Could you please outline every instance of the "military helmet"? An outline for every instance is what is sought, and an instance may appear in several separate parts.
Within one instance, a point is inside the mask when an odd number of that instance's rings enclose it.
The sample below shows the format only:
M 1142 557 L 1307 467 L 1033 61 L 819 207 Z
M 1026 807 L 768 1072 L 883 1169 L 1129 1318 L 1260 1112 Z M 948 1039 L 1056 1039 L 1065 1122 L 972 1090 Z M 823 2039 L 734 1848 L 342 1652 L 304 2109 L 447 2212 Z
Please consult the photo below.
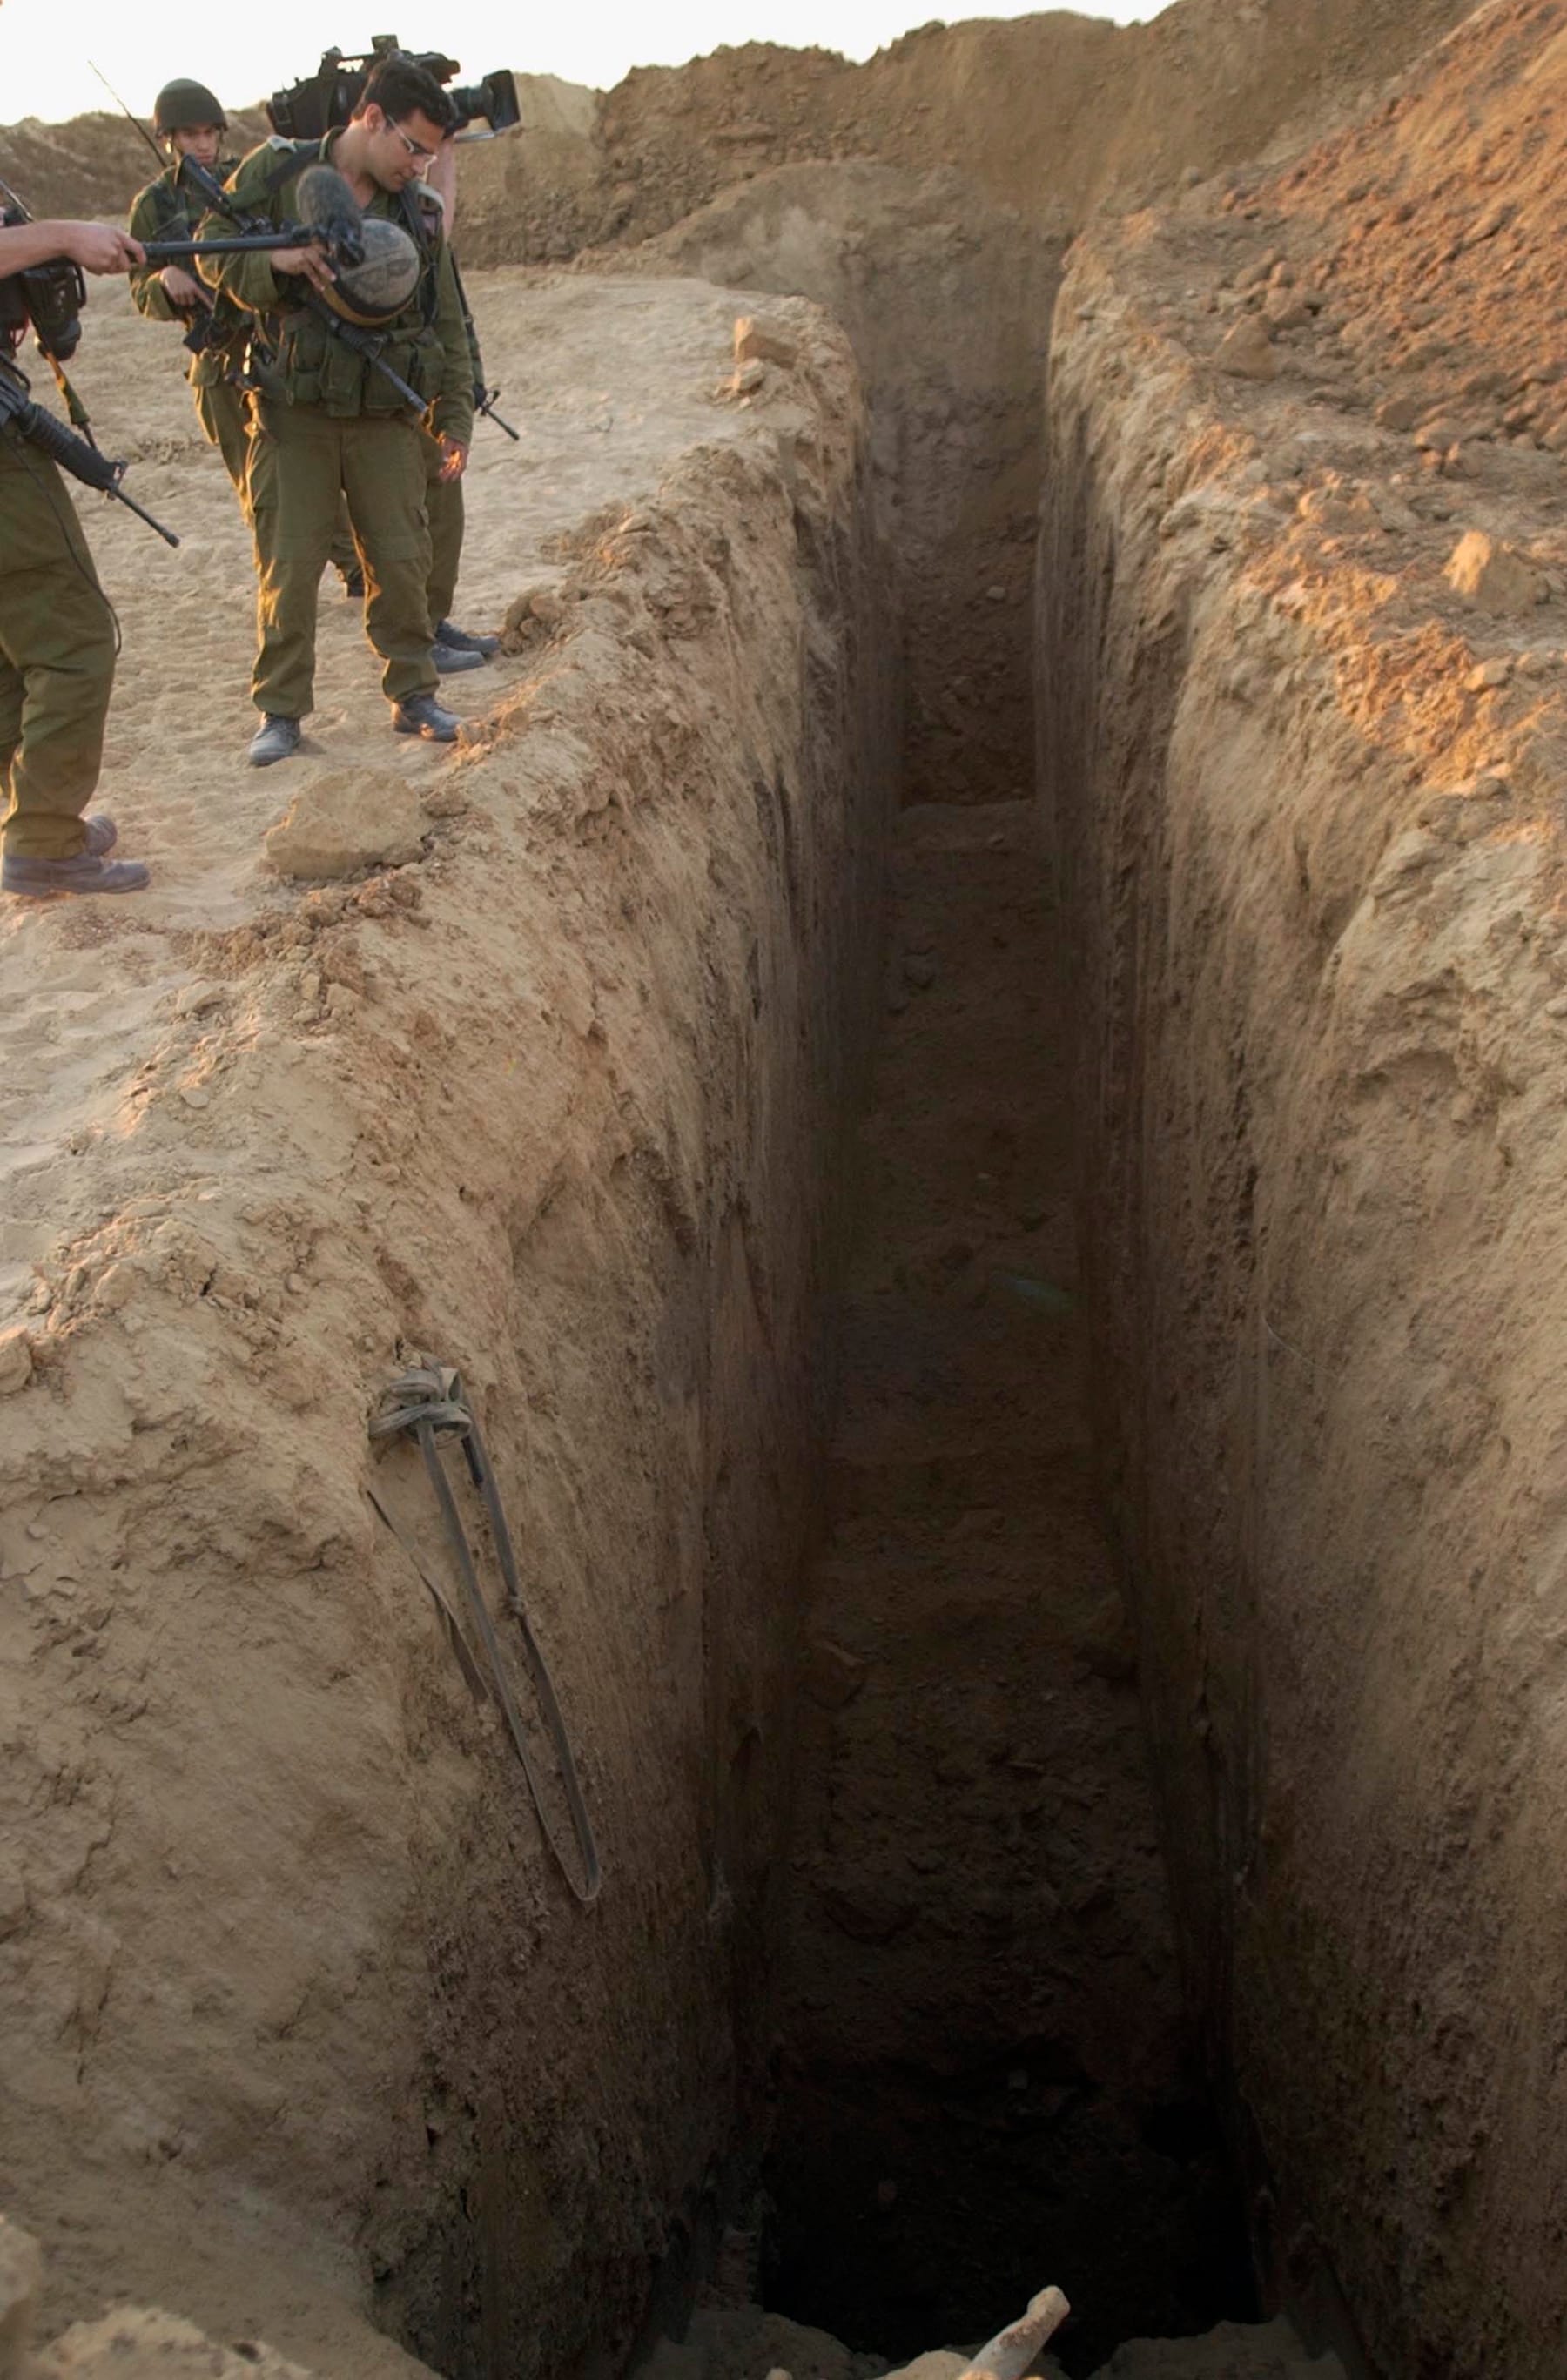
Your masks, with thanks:
M 165 84 L 156 96 L 153 108 L 153 128 L 160 137 L 166 137 L 178 130 L 191 130 L 213 124 L 226 131 L 228 119 L 213 93 L 200 82 L 188 79 L 177 79 Z
M 329 305 L 343 317 L 362 327 L 377 327 L 393 320 L 407 306 L 417 289 L 421 267 L 418 250 L 407 233 L 386 218 L 372 216 L 364 219 L 360 234 L 364 253 L 360 263 L 335 265 L 334 283 L 322 293 Z

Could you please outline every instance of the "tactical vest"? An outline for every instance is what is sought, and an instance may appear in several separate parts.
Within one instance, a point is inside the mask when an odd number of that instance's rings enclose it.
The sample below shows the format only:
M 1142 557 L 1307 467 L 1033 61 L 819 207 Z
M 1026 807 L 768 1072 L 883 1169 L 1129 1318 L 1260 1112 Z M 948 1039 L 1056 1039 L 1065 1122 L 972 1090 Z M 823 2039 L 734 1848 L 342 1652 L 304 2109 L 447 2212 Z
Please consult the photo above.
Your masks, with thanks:
M 320 406 L 334 418 L 400 414 L 407 409 L 393 385 L 331 328 L 315 309 L 285 305 L 267 322 L 274 326 L 275 369 L 289 403 Z M 410 304 L 377 335 L 377 346 L 387 365 L 428 402 L 440 392 L 445 358 L 437 326 L 440 233 L 414 185 L 402 189 L 384 210 L 407 231 L 419 253 L 421 272 Z M 331 134 L 319 140 L 290 141 L 274 135 L 271 144 L 279 153 L 262 186 L 263 202 L 270 212 L 285 188 L 310 164 L 330 162 Z M 279 277 L 281 289 L 290 285 L 286 275 Z

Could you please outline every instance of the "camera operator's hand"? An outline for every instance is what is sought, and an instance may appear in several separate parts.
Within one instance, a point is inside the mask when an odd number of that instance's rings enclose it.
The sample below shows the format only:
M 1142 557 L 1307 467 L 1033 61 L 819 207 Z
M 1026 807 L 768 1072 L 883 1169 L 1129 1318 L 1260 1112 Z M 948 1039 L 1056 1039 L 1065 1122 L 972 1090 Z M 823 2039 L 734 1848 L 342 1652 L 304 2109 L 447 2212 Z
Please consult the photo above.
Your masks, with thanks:
M 123 273 L 146 261 L 142 244 L 116 227 L 91 222 L 65 222 L 56 226 L 62 236 L 60 248 L 56 250 L 89 273 L 103 275 Z
M 438 473 L 439 480 L 444 484 L 461 477 L 466 468 L 468 452 L 467 445 L 445 433 L 440 433 L 438 439 L 443 453 L 443 461 Z
M 170 303 L 177 309 L 188 310 L 206 308 L 211 302 L 202 285 L 179 265 L 172 263 L 162 268 L 159 278 Z
M 273 273 L 290 274 L 305 279 L 317 290 L 324 292 L 333 285 L 336 276 L 322 248 L 312 242 L 299 247 L 273 251 L 269 258 Z

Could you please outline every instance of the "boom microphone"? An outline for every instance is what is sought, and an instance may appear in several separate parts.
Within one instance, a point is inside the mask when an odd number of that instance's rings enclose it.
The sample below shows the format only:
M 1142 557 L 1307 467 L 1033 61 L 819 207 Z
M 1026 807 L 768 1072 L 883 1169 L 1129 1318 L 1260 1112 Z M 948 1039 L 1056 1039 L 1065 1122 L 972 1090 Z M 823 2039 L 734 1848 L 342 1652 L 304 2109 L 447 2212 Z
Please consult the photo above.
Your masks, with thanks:
M 329 247 L 350 249 L 362 230 L 363 214 L 345 176 L 327 164 L 315 164 L 305 170 L 298 178 L 296 194 L 300 218 L 304 224 L 325 234 Z

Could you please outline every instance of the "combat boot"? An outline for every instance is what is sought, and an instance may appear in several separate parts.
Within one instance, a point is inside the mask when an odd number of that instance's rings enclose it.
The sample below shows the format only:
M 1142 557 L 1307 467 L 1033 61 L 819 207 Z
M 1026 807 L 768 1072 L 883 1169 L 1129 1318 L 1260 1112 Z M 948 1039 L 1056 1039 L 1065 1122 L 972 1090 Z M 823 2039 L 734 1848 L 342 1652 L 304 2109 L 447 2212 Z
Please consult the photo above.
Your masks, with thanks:
M 457 739 L 460 722 L 456 715 L 444 709 L 431 694 L 419 693 L 393 706 L 393 728 L 396 734 L 421 736 L 429 740 L 450 743 Z
M 433 633 L 436 644 L 457 651 L 476 653 L 486 660 L 500 650 L 501 638 L 497 636 L 463 631 L 448 619 L 436 624 Z
M 248 757 L 251 766 L 266 767 L 293 755 L 298 748 L 301 739 L 301 725 L 298 719 L 277 714 L 263 714 L 262 722 L 250 741 Z
M 0 891 L 25 897 L 125 893 L 144 890 L 150 882 L 150 869 L 142 863 L 109 860 L 100 853 L 89 849 L 66 859 L 34 858 L 6 854 L 0 865 Z
M 483 654 L 451 646 L 438 638 L 431 646 L 431 658 L 438 674 L 442 675 L 459 674 L 485 665 L 487 658 Z

